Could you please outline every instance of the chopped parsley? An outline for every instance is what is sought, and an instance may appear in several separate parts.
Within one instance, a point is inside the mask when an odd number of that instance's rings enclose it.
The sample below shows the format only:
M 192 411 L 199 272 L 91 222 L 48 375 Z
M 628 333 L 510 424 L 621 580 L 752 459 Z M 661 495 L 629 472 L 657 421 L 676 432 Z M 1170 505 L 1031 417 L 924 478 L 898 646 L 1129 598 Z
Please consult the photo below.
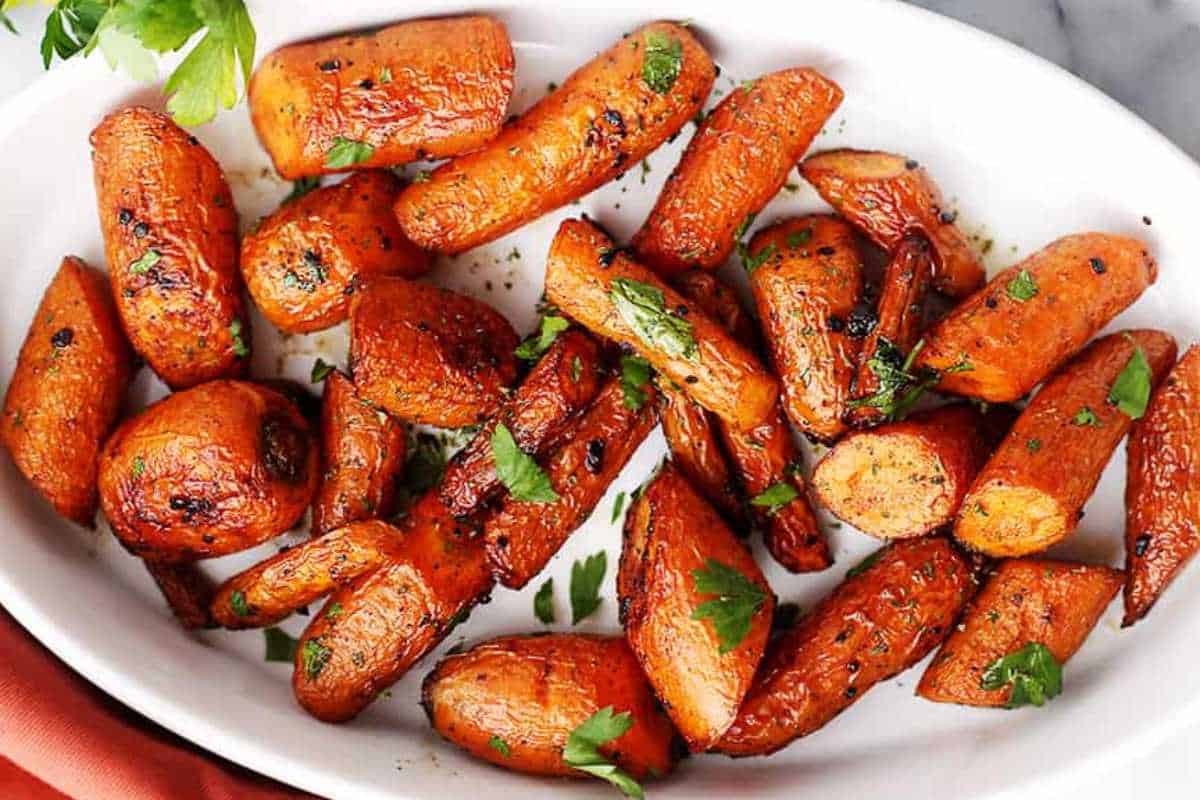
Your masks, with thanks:
M 145 463 L 142 456 L 138 455 L 133 458 L 130 472 L 132 479 L 138 479 L 145 473 Z
M 1092 409 L 1088 406 L 1083 406 L 1077 412 L 1072 419 L 1072 424 L 1083 427 L 1101 427 L 1102 425 L 1100 421 Z
M 516 348 L 515 353 L 517 357 L 527 361 L 534 361 L 541 357 L 550 347 L 559 335 L 570 327 L 570 323 L 566 318 L 556 315 L 546 315 L 541 318 L 539 332 L 530 336 Z
M 510 748 L 506 742 L 496 735 L 492 735 L 490 738 L 488 743 L 491 748 L 496 751 L 505 758 L 509 758 L 511 754 Z
M 680 357 L 691 360 L 696 357 L 697 347 L 690 322 L 668 311 L 663 291 L 654 286 L 627 278 L 617 278 L 612 281 L 610 298 L 618 313 L 645 345 L 673 357 Z
M 790 482 L 782 481 L 772 485 L 751 499 L 751 505 L 766 508 L 768 514 L 774 514 L 793 500 L 799 497 L 799 492 Z
M 874 394 L 850 401 L 850 407 L 870 407 L 878 409 L 890 420 L 900 419 L 912 409 L 923 394 L 940 381 L 940 373 L 928 368 L 913 372 L 912 366 L 917 356 L 924 346 L 924 341 L 919 341 L 906 358 L 888 338 L 880 337 L 877 342 L 875 353 L 868 359 L 867 366 L 875 375 L 880 387 Z M 965 361 L 947 371 L 963 371 L 971 368 Z
M 885 551 L 887 547 L 882 547 L 864 558 L 846 573 L 846 578 L 852 578 L 865 572 L 877 563 Z
M 683 57 L 682 44 L 678 39 L 657 31 L 647 31 L 644 36 L 642 79 L 652 91 L 661 94 L 667 94 L 674 85 L 680 74 Z
M 626 493 L 623 491 L 619 491 L 615 498 L 612 510 L 610 523 L 615 524 L 620 519 L 624 510 L 624 506 L 626 499 Z
M 810 242 L 812 237 L 812 227 L 792 232 L 787 235 L 785 242 L 789 249 L 796 249 Z
M 555 622 L 555 615 L 553 603 L 553 578 L 548 578 L 541 586 L 535 596 L 533 601 L 534 613 L 537 618 L 546 625 Z
M 373 156 L 374 148 L 366 143 L 348 139 L 339 136 L 335 138 L 334 143 L 327 153 L 324 166 L 329 169 L 342 169 L 367 161 Z
M 243 329 L 243 322 L 239 319 L 235 318 L 230 324 L 228 329 L 232 340 L 232 344 L 234 355 L 240 358 L 249 356 L 249 349 L 242 337 Z
M 592 614 L 600 605 L 599 589 L 607 570 L 607 557 L 605 551 L 601 551 L 581 561 L 575 561 L 572 566 L 569 595 L 572 609 L 572 626 L 577 624 Z
M 735 569 L 712 558 L 707 558 L 705 569 L 695 569 L 691 572 L 696 592 L 715 595 L 716 599 L 703 602 L 694 609 L 691 616 L 693 620 L 711 619 L 719 642 L 719 652 L 723 654 L 735 649 L 749 633 L 753 616 L 766 602 L 767 594 L 762 588 Z
M 277 627 L 269 627 L 263 630 L 265 646 L 264 660 L 270 662 L 293 662 L 298 645 L 298 641 Z
M 1117 406 L 1120 411 L 1130 418 L 1136 420 L 1144 416 L 1151 393 L 1152 372 L 1143 350 L 1139 345 L 1112 385 L 1108 397 L 1109 402 Z
M 776 253 L 777 247 L 773 242 L 760 249 L 757 253 L 747 255 L 743 262 L 744 269 L 749 273 L 753 272 Z
M 633 778 L 611 762 L 599 752 L 599 747 L 622 736 L 633 727 L 634 721 L 629 711 L 617 714 L 611 705 L 599 710 L 571 732 L 563 751 L 563 762 L 569 766 L 612 783 L 627 796 L 641 800 L 644 796 L 642 788 Z
M 310 193 L 321 186 L 321 178 L 318 176 L 304 177 L 293 182 L 291 192 L 283 199 L 283 204 L 288 204 Z
M 319 383 L 325 380 L 336 368 L 334 365 L 326 363 L 324 360 L 318 357 L 314 363 L 312 368 L 310 377 L 311 383 Z
M 560 498 L 553 488 L 548 477 L 532 457 L 522 451 L 517 444 L 511 432 L 504 424 L 500 423 L 496 427 L 491 437 L 492 452 L 497 476 L 515 500 L 539 503 L 556 502 Z
M 130 272 L 134 274 L 144 274 L 158 264 L 161 259 L 161 254 L 156 250 L 151 249 L 129 265 Z
M 243 617 L 250 615 L 250 609 L 247 603 L 244 592 L 240 590 L 236 590 L 230 594 L 230 608 L 236 616 Z
M 1011 685 L 1011 691 L 1005 706 L 1010 709 L 1026 705 L 1042 706 L 1046 701 L 1060 694 L 1062 690 L 1062 666 L 1044 644 L 1033 642 L 1014 652 L 997 659 L 986 668 L 981 677 L 980 686 L 986 690 L 998 690 Z
M 1036 281 L 1028 270 L 1023 269 L 1007 284 L 1006 291 L 1009 297 L 1019 302 L 1025 302 L 1036 296 L 1039 291 Z
M 301 654 L 302 668 L 308 681 L 312 681 L 317 678 L 331 657 L 332 651 L 317 639 L 312 639 L 304 643 Z
M 622 390 L 624 407 L 633 411 L 639 411 L 646 401 L 647 394 L 644 388 L 651 378 L 652 372 L 651 366 L 646 360 L 636 356 L 622 356 L 620 360 L 621 373 L 620 384 Z

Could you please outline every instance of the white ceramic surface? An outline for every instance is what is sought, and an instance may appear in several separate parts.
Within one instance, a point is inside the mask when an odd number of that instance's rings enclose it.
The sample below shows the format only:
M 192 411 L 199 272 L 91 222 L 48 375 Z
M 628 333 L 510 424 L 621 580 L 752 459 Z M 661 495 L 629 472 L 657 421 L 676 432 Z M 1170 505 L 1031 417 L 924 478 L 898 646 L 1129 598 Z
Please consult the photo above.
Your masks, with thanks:
M 1144 124 L 1102 95 L 1016 48 L 946 20 L 897 4 L 860 0 L 774 8 L 663 1 L 651 10 L 620 0 L 589 10 L 548 3 L 490 6 L 507 22 L 517 47 L 518 87 L 513 110 L 522 109 L 594 52 L 649 17 L 690 18 L 725 70 L 717 86 L 723 91 L 760 72 L 802 62 L 817 66 L 843 85 L 848 98 L 815 146 L 878 147 L 906 152 L 929 166 L 959 211 L 965 230 L 993 243 L 988 265 L 996 270 L 1065 232 L 1098 228 L 1146 236 L 1161 261 L 1161 280 L 1118 324 L 1164 326 L 1185 344 L 1200 335 L 1200 284 L 1189 258 L 1200 250 L 1200 233 L 1192 221 L 1200 170 Z M 5 460 L 0 469 L 0 602 L 62 658 L 107 691 L 148 716 L 219 754 L 293 784 L 334 797 L 467 797 L 485 787 L 495 799 L 546 795 L 611 796 L 605 784 L 535 781 L 473 762 L 429 732 L 415 699 L 428 659 L 354 724 L 334 727 L 311 721 L 291 700 L 287 666 L 263 663 L 260 633 L 182 635 L 136 563 L 106 534 L 87 534 L 55 519 Z M 1200 578 L 1186 574 L 1143 624 L 1118 632 L 1116 604 L 1067 670 L 1067 693 L 1043 711 L 974 711 L 930 704 L 910 696 L 917 669 L 877 688 L 826 729 L 771 758 L 735 762 L 719 757 L 690 758 L 672 779 L 649 788 L 655 797 L 783 797 L 798 792 L 836 792 L 839 796 L 964 797 L 1048 787 L 1146 748 L 1200 712 L 1198 654 Z M 158 102 L 153 92 L 113 77 L 98 60 L 65 65 L 0 110 L 0 235 L 9 282 L 0 300 L 0 361 L 6 378 L 40 293 L 64 252 L 103 263 L 85 135 L 106 111 L 132 101 Z M 544 255 L 558 219 L 586 210 L 622 237 L 635 230 L 692 129 L 689 125 L 680 140 L 649 157 L 650 172 L 634 166 L 624 179 L 490 246 L 439 265 L 438 281 L 492 301 L 523 331 L 532 327 Z M 262 53 L 286 41 L 385 22 L 419 13 L 387 1 L 252 3 Z M 226 168 L 245 225 L 272 207 L 288 188 L 274 178 L 241 107 L 196 132 Z M 608 523 L 612 494 L 546 570 L 556 578 L 561 620 L 571 560 L 604 548 L 610 555 L 602 612 L 579 628 L 616 632 L 613 576 L 620 545 L 616 528 Z M 1059 552 L 1114 564 L 1120 561 L 1122 471 L 1118 454 L 1092 500 L 1080 531 Z M 345 363 L 345 335 L 341 330 L 282 342 L 260 318 L 255 329 L 255 371 L 304 378 L 316 354 Z M 845 528 L 832 532 L 838 564 L 820 576 L 788 576 L 763 559 L 777 594 L 809 608 L 874 542 Z M 526 593 L 499 591 L 454 634 L 453 641 L 542 628 L 530 611 L 533 585 Z M 636 487 L 659 459 L 662 445 L 656 434 L 612 490 Z M 821 207 L 804 187 L 776 198 L 760 219 Z M 213 574 L 228 575 L 256 554 L 211 563 Z M 139 401 L 162 392 L 145 373 L 136 384 Z M 462 3 L 428 2 L 420 12 L 472 8 Z

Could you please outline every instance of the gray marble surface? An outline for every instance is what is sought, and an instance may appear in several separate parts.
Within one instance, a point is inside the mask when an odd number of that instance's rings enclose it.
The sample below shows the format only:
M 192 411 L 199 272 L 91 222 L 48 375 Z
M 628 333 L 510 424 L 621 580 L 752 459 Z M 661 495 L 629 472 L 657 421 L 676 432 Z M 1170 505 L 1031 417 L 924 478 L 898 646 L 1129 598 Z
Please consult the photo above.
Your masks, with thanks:
M 909 0 L 918 5 L 997 34 L 1070 70 L 1139 114 L 1195 158 L 1200 160 L 1200 0 Z M 1085 796 L 1092 800 L 1126 800 L 1145 797 L 1160 800 L 1194 799 L 1200 778 L 1200 726 L 1184 730 L 1165 744 L 1127 764 L 1092 778 L 1069 794 L 1073 797 Z M 41 70 L 36 47 L 3 47 L 0 74 L 0 102 L 26 86 Z M 25 32 L 40 32 L 43 8 L 19 8 L 11 14 Z

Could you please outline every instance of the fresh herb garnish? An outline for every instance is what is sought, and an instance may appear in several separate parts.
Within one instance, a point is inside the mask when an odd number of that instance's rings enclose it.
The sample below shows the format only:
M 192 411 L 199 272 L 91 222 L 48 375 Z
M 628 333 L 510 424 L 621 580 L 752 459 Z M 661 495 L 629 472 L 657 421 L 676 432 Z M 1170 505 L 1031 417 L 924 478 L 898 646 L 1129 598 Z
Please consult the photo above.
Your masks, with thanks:
M 619 491 L 614 501 L 611 518 L 611 523 L 614 524 L 621 518 L 626 498 L 626 493 L 623 491 Z
M 570 588 L 570 599 L 572 610 L 572 625 L 575 625 L 593 613 L 600 605 L 599 589 L 607 568 L 606 551 L 601 551 L 581 561 L 575 561 L 572 566 Z
M 301 657 L 303 671 L 308 681 L 315 680 L 319 675 L 331 657 L 332 651 L 317 639 L 311 639 L 304 643 Z
M 644 36 L 644 42 L 642 76 L 643 80 L 650 89 L 659 94 L 666 94 L 671 90 L 680 74 L 683 56 L 682 45 L 678 39 L 656 31 L 647 31 Z
M 548 477 L 532 457 L 522 451 L 517 444 L 511 432 L 504 424 L 500 423 L 496 426 L 491 438 L 492 451 L 497 475 L 514 499 L 538 503 L 556 502 L 560 498 L 553 488 Z
M 310 377 L 311 383 L 319 383 L 325 380 L 336 368 L 334 365 L 326 363 L 324 360 L 318 357 L 314 363 L 312 368 Z
M 341 615 L 343 611 L 343 607 L 340 602 L 336 602 L 331 603 L 324 613 L 324 616 L 329 619 L 335 619 Z
M 145 463 L 142 456 L 138 455 L 133 458 L 131 468 L 131 477 L 134 479 L 140 478 L 144 474 L 145 468 Z
M 145 274 L 161 260 L 161 255 L 158 251 L 151 249 L 129 265 L 130 272 L 134 274 Z
M 1109 402 L 1114 404 L 1125 415 L 1134 420 L 1140 419 L 1145 413 L 1151 393 L 1152 372 L 1143 350 L 1138 346 L 1113 384 L 1108 395 Z
M 650 364 L 646 360 L 636 356 L 622 356 L 620 360 L 621 373 L 620 384 L 623 394 L 623 403 L 626 408 L 633 411 L 639 411 L 646 401 L 647 394 L 644 388 L 651 377 L 652 371 Z
M 1038 452 L 1042 447 L 1042 441 L 1037 438 L 1029 438 L 1026 443 L 1026 448 L 1029 452 L 1034 453 Z
M 659 350 L 672 357 L 694 358 L 698 349 L 690 322 L 668 311 L 663 292 L 654 286 L 627 278 L 617 278 L 612 281 L 610 298 L 618 313 L 646 346 Z
M 747 255 L 743 260 L 743 266 L 747 273 L 752 273 L 776 253 L 777 248 L 774 243 L 771 243 L 761 249 L 756 253 Z
M 694 609 L 691 616 L 693 620 L 711 619 L 719 640 L 719 652 L 723 654 L 735 649 L 750 632 L 753 617 L 766 601 L 767 595 L 764 590 L 735 569 L 712 558 L 707 558 L 705 569 L 695 569 L 691 571 L 696 591 L 705 594 L 717 595 L 716 599 L 702 603 Z
M 243 617 L 250 615 L 250 609 L 247 603 L 244 592 L 236 590 L 230 594 L 230 608 L 236 616 Z
M 242 336 L 243 328 L 243 324 L 241 320 L 235 318 L 230 324 L 228 329 L 232 340 L 232 345 L 235 356 L 239 357 L 245 357 L 249 354 L 249 350 Z
M 219 106 L 231 109 L 238 99 L 238 66 L 244 83 L 249 83 L 257 37 L 243 0 L 169 0 L 161 3 L 142 0 L 60 0 L 48 17 L 40 49 L 46 69 L 55 55 L 65 60 L 82 52 L 86 58 L 98 47 L 111 68 L 121 67 L 136 80 L 151 82 L 158 79 L 156 55 L 180 50 L 199 31 L 206 31 L 166 81 L 162 91 L 170 97 L 166 107 L 178 124 L 187 126 L 205 123 L 214 117 Z
M 374 148 L 366 143 L 348 139 L 339 136 L 335 138 L 334 143 L 327 153 L 324 167 L 331 169 L 340 169 L 349 167 L 369 160 L 374 152 Z
M 906 358 L 889 339 L 879 337 L 875 352 L 867 361 L 868 368 L 874 373 L 879 384 L 878 390 L 872 395 L 850 401 L 850 407 L 870 407 L 878 409 L 890 420 L 900 419 L 914 407 L 924 392 L 938 383 L 940 375 L 936 370 L 925 368 L 913 373 L 912 366 L 917 356 L 924 346 L 924 340 L 919 341 Z M 946 372 L 963 371 L 972 369 L 965 361 L 950 368 Z
M 509 758 L 511 753 L 509 746 L 505 741 L 496 735 L 492 735 L 488 741 L 489 746 L 505 758 Z
M 294 662 L 298 641 L 277 627 L 270 627 L 263 630 L 265 645 L 265 651 L 264 660 L 270 662 Z
M 1028 270 L 1023 269 L 1007 284 L 1006 291 L 1009 297 L 1019 302 L 1025 302 L 1031 299 L 1037 295 L 1039 291 L 1036 281 Z
M 846 573 L 846 578 L 851 578 L 861 574 L 876 564 L 886 550 L 885 546 L 868 555 Z
M 515 355 L 523 360 L 534 361 L 541 357 L 550 347 L 559 335 L 570 327 L 570 323 L 566 318 L 556 315 L 546 315 L 541 318 L 539 333 L 530 336 L 516 348 Z
M 1097 427 L 1101 427 L 1101 423 L 1092 409 L 1087 406 L 1083 406 L 1077 412 L 1072 419 L 1072 423 L 1077 426 Z
M 797 490 L 790 482 L 782 481 L 770 486 L 750 500 L 751 505 L 766 508 L 768 514 L 774 514 L 800 495 Z
M 998 690 L 1011 685 L 1011 691 L 1006 704 L 1006 708 L 1016 708 L 1027 704 L 1039 707 L 1047 700 L 1059 695 L 1062 689 L 1062 667 L 1049 649 L 1041 643 L 1032 642 L 1012 653 L 997 659 L 984 670 L 979 686 L 986 690 Z
M 563 751 L 563 760 L 567 765 L 612 783 L 627 796 L 641 800 L 644 796 L 642 788 L 633 778 L 611 762 L 599 752 L 599 747 L 622 736 L 633 727 L 634 721 L 629 711 L 616 714 L 612 705 L 599 710 L 571 732 Z
M 534 613 L 539 620 L 545 624 L 552 624 L 555 620 L 555 614 L 553 604 L 553 578 L 549 578 L 541 586 L 535 596 L 533 601 Z
M 788 234 L 785 241 L 789 249 L 796 249 L 806 244 L 811 240 L 812 234 L 812 228 L 806 228 L 799 231 L 795 231 Z
M 288 204 L 312 192 L 321 186 L 321 178 L 317 176 L 311 177 L 303 177 L 293 182 L 291 192 L 283 199 L 283 204 Z

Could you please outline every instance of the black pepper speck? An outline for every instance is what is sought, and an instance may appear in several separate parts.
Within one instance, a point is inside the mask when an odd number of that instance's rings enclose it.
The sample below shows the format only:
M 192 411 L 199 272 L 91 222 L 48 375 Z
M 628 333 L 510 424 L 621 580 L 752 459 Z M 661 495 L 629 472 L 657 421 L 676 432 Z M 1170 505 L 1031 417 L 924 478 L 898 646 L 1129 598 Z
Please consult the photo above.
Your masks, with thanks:
M 54 348 L 58 349 L 62 349 L 71 345 L 74 337 L 73 330 L 67 327 L 64 327 L 55 332 L 51 338 L 51 343 Z

